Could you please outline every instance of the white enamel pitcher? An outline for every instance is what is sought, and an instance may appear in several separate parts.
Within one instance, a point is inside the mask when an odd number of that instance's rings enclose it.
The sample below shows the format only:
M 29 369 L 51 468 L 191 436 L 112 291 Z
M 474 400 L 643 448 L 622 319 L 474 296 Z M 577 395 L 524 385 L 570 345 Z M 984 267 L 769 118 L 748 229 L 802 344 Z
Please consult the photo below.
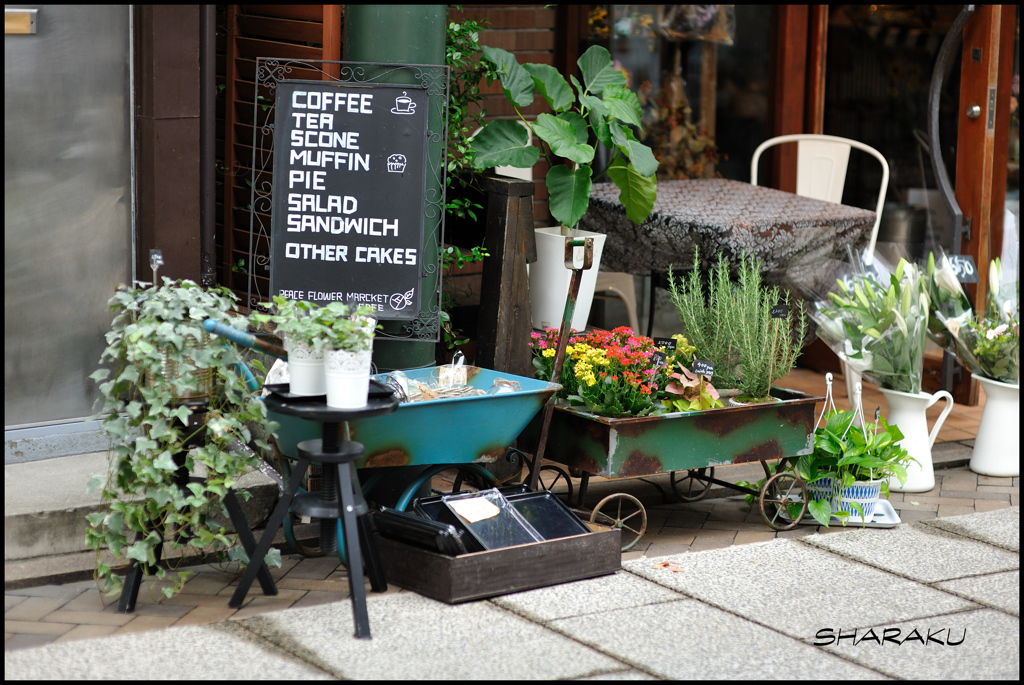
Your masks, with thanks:
M 923 393 L 913 394 L 880 388 L 889 405 L 888 424 L 896 424 L 905 437 L 899 444 L 907 450 L 909 455 L 917 460 L 918 464 L 911 463 L 908 467 L 908 477 L 906 483 L 901 486 L 897 478 L 890 478 L 889 483 L 891 492 L 926 492 L 934 489 L 935 483 L 931 449 L 944 421 L 952 409 L 955 402 L 949 392 L 941 390 L 933 394 Z M 946 399 L 947 405 L 939 416 L 930 432 L 927 425 L 926 410 L 941 399 Z
M 985 404 L 969 466 L 971 471 L 984 475 L 998 477 L 1019 477 L 1019 384 L 1011 385 L 972 374 L 983 387 L 986 395 Z

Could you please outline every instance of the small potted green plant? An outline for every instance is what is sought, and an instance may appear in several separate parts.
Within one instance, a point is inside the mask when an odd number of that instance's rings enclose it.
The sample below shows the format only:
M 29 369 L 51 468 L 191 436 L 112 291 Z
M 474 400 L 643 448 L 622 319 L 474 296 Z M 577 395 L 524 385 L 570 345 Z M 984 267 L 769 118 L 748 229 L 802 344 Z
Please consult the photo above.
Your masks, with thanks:
M 273 301 L 275 310 L 273 315 L 254 310 L 250 317 L 256 328 L 269 323 L 275 326 L 274 332 L 283 337 L 284 348 L 288 353 L 289 389 L 291 394 L 303 396 L 318 396 L 326 394 L 326 375 L 324 361 L 325 350 L 331 337 L 330 319 L 324 315 L 326 310 L 310 302 L 288 299 L 282 296 L 274 296 Z
M 739 352 L 741 371 L 738 383 L 740 394 L 732 399 L 733 403 L 752 404 L 777 401 L 770 394 L 772 384 L 792 370 L 799 355 L 806 330 L 806 318 L 801 307 L 790 305 L 789 293 L 782 294 L 777 286 L 762 287 L 761 264 L 751 256 L 744 255 L 741 261 L 738 287 L 735 291 L 735 305 L 732 310 L 735 325 L 733 329 Z
M 231 559 L 247 561 L 246 555 L 221 518 L 224 497 L 242 475 L 256 468 L 259 457 L 245 445 L 270 450 L 254 433 L 270 434 L 277 424 L 267 421 L 263 403 L 251 394 L 239 371 L 247 366 L 241 352 L 235 346 L 212 342 L 201 326 L 207 317 L 234 327 L 244 327 L 245 318 L 233 313 L 237 298 L 225 287 L 205 290 L 190 280 L 174 281 L 164 277 L 162 286 L 143 289 L 119 288 L 109 303 L 114 315 L 101 361 L 105 366 L 90 376 L 99 383 L 101 431 L 110 439 L 108 474 L 94 476 L 89 488 L 102 489 L 100 510 L 87 516 L 86 544 L 97 552 L 96 577 L 103 589 L 115 593 L 124 583 L 103 553 L 109 552 L 117 562 L 137 561 L 162 579 L 168 575 L 165 565 L 158 564 L 165 544 L 184 552 L 221 552 Z M 173 586 L 163 589 L 168 596 L 180 590 L 188 573 L 180 572 Z M 203 482 L 187 482 L 188 473 L 206 472 Z
M 372 307 L 360 306 L 354 309 L 341 302 L 332 302 L 324 308 L 322 318 L 327 321 L 328 338 L 325 362 L 326 378 L 326 401 L 328 406 L 343 409 L 356 409 L 366 406 L 371 368 L 373 342 L 377 324 Z
M 824 426 L 815 430 L 813 454 L 802 456 L 795 465 L 796 472 L 808 485 L 808 512 L 822 525 L 827 527 L 832 517 L 838 518 L 844 526 L 851 515 L 856 513 L 863 523 L 870 521 L 878 499 L 889 497 L 889 478 L 895 478 L 902 485 L 908 478 L 907 466 L 917 461 L 898 443 L 904 438 L 898 427 L 887 423 L 884 417 L 876 418 L 877 423 L 865 423 L 862 428 L 855 426 L 855 411 L 839 411 L 834 408 L 825 415 Z

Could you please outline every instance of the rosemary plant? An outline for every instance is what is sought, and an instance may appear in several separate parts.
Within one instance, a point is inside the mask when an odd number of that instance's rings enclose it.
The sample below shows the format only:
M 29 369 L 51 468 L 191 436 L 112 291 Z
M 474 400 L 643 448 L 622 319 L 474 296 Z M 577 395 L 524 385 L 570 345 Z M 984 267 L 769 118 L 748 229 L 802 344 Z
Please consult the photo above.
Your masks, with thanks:
M 693 267 L 687 277 L 675 280 L 670 266 L 668 270 L 669 289 L 672 302 L 679 314 L 686 337 L 695 348 L 694 357 L 711 362 L 714 366 L 713 385 L 720 388 L 734 388 L 737 382 L 735 372 L 739 358 L 736 343 L 732 336 L 736 321 L 727 262 L 720 253 L 718 263 L 710 275 L 708 293 L 705 298 L 700 267 L 699 250 L 695 249 Z
M 801 350 L 801 345 L 806 329 L 806 318 L 800 306 L 790 306 L 789 292 L 782 294 L 777 286 L 762 287 L 761 263 L 752 256 L 744 255 L 741 259 L 738 288 L 736 292 L 734 314 L 736 323 L 734 331 L 739 349 L 742 370 L 738 384 L 743 399 L 758 400 L 769 398 L 772 383 L 792 370 Z M 795 324 L 798 330 L 795 340 L 792 332 Z M 794 315 L 799 308 L 799 316 Z

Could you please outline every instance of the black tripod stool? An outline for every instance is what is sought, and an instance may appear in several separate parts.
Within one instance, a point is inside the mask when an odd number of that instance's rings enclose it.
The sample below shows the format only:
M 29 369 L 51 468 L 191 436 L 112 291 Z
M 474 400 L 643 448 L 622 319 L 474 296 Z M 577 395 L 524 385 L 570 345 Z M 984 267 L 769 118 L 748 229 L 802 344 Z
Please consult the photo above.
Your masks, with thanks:
M 361 443 L 341 439 L 341 423 L 354 418 L 362 418 L 390 413 L 397 409 L 399 402 L 393 395 L 381 398 L 370 398 L 365 408 L 352 410 L 336 409 L 327 406 L 323 397 L 296 397 L 272 392 L 265 400 L 267 410 L 322 423 L 322 439 L 303 440 L 297 447 L 298 465 L 292 472 L 281 498 L 266 525 L 264 534 L 250 558 L 250 563 L 229 603 L 232 608 L 240 607 L 253 581 L 261 569 L 266 570 L 264 559 L 278 530 L 289 513 L 320 518 L 320 547 L 324 553 L 337 553 L 347 566 L 354 618 L 356 638 L 370 638 L 370 632 L 363 578 L 363 561 L 365 556 L 367 574 L 374 592 L 384 592 L 387 588 L 383 570 L 375 547 L 369 513 L 356 472 L 355 463 L 364 456 Z M 301 481 L 312 462 L 323 465 L 321 492 L 296 495 Z M 343 526 L 343 546 L 338 546 L 338 522 Z
M 185 491 L 189 483 L 204 483 L 204 478 L 190 476 L 189 469 L 185 466 L 188 450 L 205 445 L 205 429 L 203 425 L 208 407 L 208 398 L 179 399 L 175 406 L 188 406 L 192 411 L 186 428 L 195 431 L 189 439 L 182 445 L 183 450 L 171 456 L 177 467 L 173 481 L 180 490 Z M 118 613 L 133 613 L 144 574 L 155 575 L 156 567 L 133 560 L 125 578 L 118 604 Z M 234 489 L 229 489 L 223 500 L 231 521 L 247 554 L 252 555 L 256 544 L 235 493 Z M 256 576 L 265 595 L 277 595 L 278 591 L 268 570 L 263 565 Z M 162 545 L 155 548 L 155 560 L 157 566 L 161 563 Z M 176 534 L 181 537 L 187 537 L 187 530 Z M 136 541 L 142 538 L 142 534 L 137 532 Z M 162 536 L 165 530 L 158 528 Z

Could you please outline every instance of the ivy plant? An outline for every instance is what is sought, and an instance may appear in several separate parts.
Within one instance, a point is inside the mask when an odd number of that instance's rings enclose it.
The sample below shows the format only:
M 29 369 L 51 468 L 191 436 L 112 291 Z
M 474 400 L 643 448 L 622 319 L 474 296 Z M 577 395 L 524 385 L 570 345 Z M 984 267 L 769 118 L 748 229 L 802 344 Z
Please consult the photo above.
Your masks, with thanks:
M 627 218 L 636 223 L 644 221 L 652 211 L 656 197 L 656 173 L 659 163 L 649 148 L 639 142 L 630 126 L 640 127 L 642 111 L 637 95 L 626 88 L 625 74 L 615 68 L 609 52 L 601 46 L 592 46 L 577 61 L 584 82 L 570 75 L 571 86 L 553 66 L 542 64 L 519 64 L 513 54 L 500 48 L 484 46 L 482 57 L 496 67 L 504 93 L 520 119 L 541 143 L 540 149 L 531 144 L 527 130 L 515 119 L 498 119 L 490 122 L 472 141 L 474 167 L 479 170 L 500 166 L 532 167 L 543 152 L 550 166 L 546 179 L 551 215 L 565 227 L 573 230 L 588 210 L 593 179 L 605 173 L 620 189 L 619 201 L 625 206 Z M 519 109 L 533 105 L 536 94 L 542 96 L 553 113 L 542 113 L 533 121 L 526 120 Z M 598 142 L 611 152 L 607 166 L 595 173 L 593 168 Z
M 168 576 L 166 566 L 157 562 L 157 551 L 165 546 L 188 553 L 219 553 L 223 558 L 249 562 L 234 533 L 227 532 L 223 498 L 243 474 L 258 466 L 258 451 L 271 449 L 253 434 L 268 435 L 278 426 L 267 419 L 263 403 L 249 392 L 241 376 L 246 364 L 238 348 L 212 340 L 201 326 L 206 317 L 244 330 L 245 318 L 232 313 L 237 299 L 226 287 L 205 290 L 190 280 L 173 281 L 165 277 L 162 286 L 142 289 L 119 288 L 108 304 L 114 315 L 100 362 L 105 366 L 90 376 L 99 383 L 101 431 L 110 439 L 108 474 L 93 476 L 89 489 L 102 489 L 100 510 L 87 515 L 86 545 L 98 552 L 94 575 L 103 590 L 116 593 L 124 582 L 114 571 L 107 553 L 112 555 L 116 566 L 135 560 L 162 579 Z M 205 480 L 179 487 L 181 468 L 193 474 L 200 465 L 206 468 Z M 168 597 L 181 589 L 189 573 L 179 572 L 172 586 L 162 590 Z M 280 553 L 273 549 L 266 559 L 269 564 L 280 565 Z

